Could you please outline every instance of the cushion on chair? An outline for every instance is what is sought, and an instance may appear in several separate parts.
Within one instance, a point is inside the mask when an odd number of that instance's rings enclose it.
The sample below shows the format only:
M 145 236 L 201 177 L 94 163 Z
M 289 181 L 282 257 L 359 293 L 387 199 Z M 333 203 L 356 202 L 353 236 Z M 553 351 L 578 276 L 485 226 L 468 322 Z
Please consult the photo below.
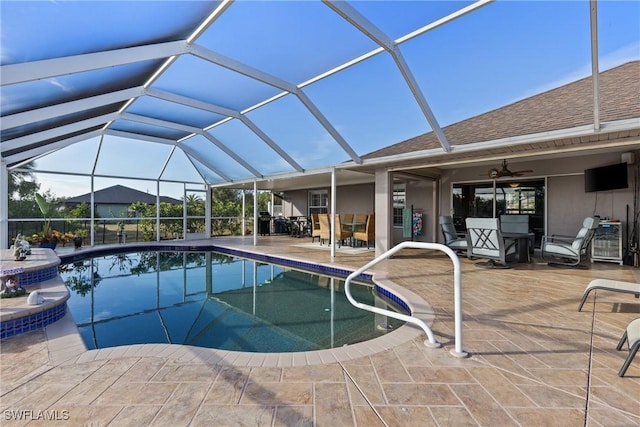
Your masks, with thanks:
M 445 244 L 450 248 L 456 250 L 454 249 L 466 250 L 468 245 L 466 239 L 459 239 L 452 241 Z
M 500 226 L 501 232 L 506 233 L 529 233 L 529 216 L 522 214 L 509 214 L 505 215 L 500 215 Z
M 449 242 L 458 238 L 457 231 L 454 226 L 453 223 L 445 222 L 446 223 L 441 223 L 442 230 L 444 235 L 447 242 Z
M 578 255 L 576 251 L 579 249 L 579 245 L 575 250 L 572 250 L 573 244 L 569 248 L 568 244 L 564 244 L 551 242 L 547 242 L 544 247 L 544 251 L 556 254 L 561 256 L 564 255 L 574 258 Z
M 595 219 L 592 217 L 587 217 L 583 222 L 583 227 L 579 231 L 575 239 L 571 245 L 573 249 L 578 250 L 581 248 L 584 237 L 586 236 L 590 229 L 594 228 L 594 223 Z
M 500 257 L 500 244 L 497 232 L 497 219 L 491 218 L 470 218 L 467 222 L 467 227 L 470 234 L 470 238 L 473 248 L 473 255 L 479 257 Z M 474 221 L 471 224 L 469 220 Z M 494 233 L 490 231 L 494 229 Z

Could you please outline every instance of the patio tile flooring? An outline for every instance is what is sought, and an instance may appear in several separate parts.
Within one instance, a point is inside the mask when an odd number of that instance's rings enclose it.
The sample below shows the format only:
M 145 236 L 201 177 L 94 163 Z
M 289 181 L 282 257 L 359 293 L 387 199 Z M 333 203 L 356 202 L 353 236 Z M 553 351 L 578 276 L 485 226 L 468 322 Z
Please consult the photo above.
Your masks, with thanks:
M 463 426 L 640 426 L 640 360 L 637 356 L 623 379 L 616 375 L 628 352 L 614 349 L 626 325 L 640 314 L 640 301 L 630 295 L 595 291 L 580 313 L 576 309 L 586 284 L 595 277 L 638 282 L 639 269 L 607 263 L 593 263 L 588 270 L 550 268 L 536 257 L 531 264 L 516 264 L 511 270 L 488 270 L 475 267 L 472 262 L 463 258 L 463 347 L 471 356 L 460 360 L 449 353 L 454 344 L 452 268 L 450 260 L 438 252 L 412 249 L 400 253 L 372 269 L 427 301 L 436 313 L 432 328 L 443 348 L 426 348 L 424 332 L 394 341 L 391 347 L 366 355 L 337 360 L 328 353 L 309 354 L 298 367 L 298 354 L 283 360 L 273 356 L 251 361 L 251 355 L 217 354 L 176 346 L 144 345 L 94 351 L 60 350 L 62 336 L 76 346 L 78 338 L 69 316 L 47 328 L 5 339 L 0 344 L 0 402 L 2 425 L 221 426 Z M 302 239 L 273 236 L 259 238 L 259 246 L 252 247 L 252 238 L 214 238 L 214 244 L 330 264 L 329 250 L 312 250 L 300 246 Z M 372 259 L 375 251 L 345 251 L 336 253 L 336 265 L 356 269 Z M 399 330 L 387 335 L 391 341 Z

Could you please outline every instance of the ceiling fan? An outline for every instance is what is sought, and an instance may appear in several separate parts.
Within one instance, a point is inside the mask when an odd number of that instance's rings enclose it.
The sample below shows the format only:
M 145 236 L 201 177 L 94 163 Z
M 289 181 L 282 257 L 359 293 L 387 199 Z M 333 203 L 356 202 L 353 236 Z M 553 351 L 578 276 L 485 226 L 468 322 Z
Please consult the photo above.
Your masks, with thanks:
M 490 169 L 488 173 L 489 177 L 493 179 L 505 177 L 517 177 L 521 176 L 525 173 L 530 173 L 534 170 L 526 170 L 512 171 L 508 169 L 506 158 L 502 163 L 501 169 L 494 168 Z

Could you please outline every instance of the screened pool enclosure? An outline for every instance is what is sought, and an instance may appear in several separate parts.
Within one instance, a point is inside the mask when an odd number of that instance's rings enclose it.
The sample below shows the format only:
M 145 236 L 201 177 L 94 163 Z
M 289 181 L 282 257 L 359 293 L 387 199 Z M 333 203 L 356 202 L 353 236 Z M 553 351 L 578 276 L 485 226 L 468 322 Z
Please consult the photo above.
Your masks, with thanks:
M 584 95 L 593 101 L 590 114 L 563 135 L 594 135 L 611 126 L 620 131 L 639 127 L 635 115 L 610 124 L 600 104 L 616 100 L 598 99 L 598 72 L 640 58 L 639 3 L 622 1 L 523 2 L 482 0 L 478 1 L 368 1 L 346 2 L 314 1 L 37 1 L 1 3 L 1 127 L 0 244 L 7 248 L 10 241 L 8 209 L 10 174 L 32 172 L 41 188 L 65 199 L 121 184 L 158 196 L 187 199 L 191 193 L 201 195 L 210 207 L 210 187 L 234 187 L 257 191 L 317 187 L 316 178 L 334 174 L 341 183 L 374 181 L 375 169 L 408 159 L 406 154 L 377 157 L 370 154 L 425 133 L 435 135 L 435 143 L 418 151 L 413 158 L 429 163 L 429 158 L 482 148 L 510 148 L 525 154 L 530 130 L 514 127 L 509 138 L 465 140 L 445 131 L 448 126 L 587 76 L 594 80 Z M 201 216 L 210 236 L 210 213 Z M 95 221 L 94 210 L 85 219 Z

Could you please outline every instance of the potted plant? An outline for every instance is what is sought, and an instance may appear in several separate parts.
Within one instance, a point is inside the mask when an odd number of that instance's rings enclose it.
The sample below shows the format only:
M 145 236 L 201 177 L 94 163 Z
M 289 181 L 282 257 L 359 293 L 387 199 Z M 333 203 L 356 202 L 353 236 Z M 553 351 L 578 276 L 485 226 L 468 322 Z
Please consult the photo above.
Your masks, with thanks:
M 79 229 L 74 232 L 73 243 L 74 241 L 74 246 L 76 249 L 82 247 L 83 241 L 84 238 L 88 236 L 86 230 L 82 229 Z
M 42 231 L 32 236 L 32 243 L 37 243 L 42 248 L 46 248 L 55 249 L 58 242 L 62 242 L 64 244 L 68 241 L 69 235 L 52 229 L 51 224 L 51 217 L 54 211 L 53 206 L 40 194 L 36 193 L 35 196 L 36 202 L 43 216 L 44 222 Z

